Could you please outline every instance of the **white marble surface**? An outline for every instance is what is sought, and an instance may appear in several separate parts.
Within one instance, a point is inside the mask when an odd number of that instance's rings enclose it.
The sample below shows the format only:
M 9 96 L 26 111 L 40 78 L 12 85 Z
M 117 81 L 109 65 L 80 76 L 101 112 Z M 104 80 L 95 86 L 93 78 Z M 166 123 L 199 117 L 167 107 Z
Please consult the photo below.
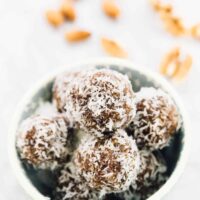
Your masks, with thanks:
M 73 24 L 68 23 L 56 30 L 47 24 L 44 15 L 45 11 L 49 8 L 55 8 L 63 1 L 47 0 L 0 0 L 0 200 L 11 200 L 15 199 L 26 200 L 30 199 L 22 190 L 18 184 L 11 170 L 7 153 L 7 135 L 10 122 L 17 104 L 25 93 L 32 85 L 46 74 L 64 65 L 68 68 L 73 61 L 82 60 L 93 57 L 105 56 L 99 44 L 99 36 L 106 36 L 114 38 L 120 41 L 129 52 L 131 60 L 154 70 L 158 70 L 158 65 L 163 54 L 176 44 L 182 46 L 184 51 L 191 53 L 194 59 L 194 64 L 191 72 L 186 81 L 180 85 L 173 85 L 182 98 L 189 113 L 192 124 L 192 145 L 189 162 L 181 179 L 165 199 L 180 199 L 184 200 L 191 199 L 199 199 L 200 193 L 199 187 L 200 173 L 200 156 L 199 158 L 200 147 L 199 143 L 200 139 L 199 129 L 200 111 L 199 105 L 200 101 L 200 41 L 184 38 L 174 38 L 167 34 L 161 27 L 159 19 L 149 6 L 147 0 L 117 0 L 122 9 L 122 15 L 118 22 L 114 22 L 106 18 L 101 12 L 99 0 L 87 0 L 77 1 L 78 20 Z M 184 17 L 187 24 L 194 23 L 200 21 L 200 13 L 199 11 L 200 1 L 190 0 L 175 0 L 173 2 L 178 13 Z M 92 31 L 93 35 L 91 39 L 80 44 L 74 45 L 70 45 L 64 40 L 63 33 L 73 27 L 81 27 Z

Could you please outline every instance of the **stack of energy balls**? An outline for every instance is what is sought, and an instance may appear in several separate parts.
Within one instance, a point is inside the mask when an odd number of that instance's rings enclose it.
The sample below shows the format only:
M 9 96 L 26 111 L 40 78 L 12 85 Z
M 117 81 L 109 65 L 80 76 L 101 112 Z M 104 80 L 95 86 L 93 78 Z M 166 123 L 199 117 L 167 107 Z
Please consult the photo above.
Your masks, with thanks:
M 56 106 L 57 110 L 54 115 L 50 116 L 35 115 L 30 117 L 23 122 L 19 128 L 16 145 L 21 159 L 31 165 L 36 169 L 47 169 L 52 171 L 56 171 L 57 176 L 56 187 L 52 199 L 58 200 L 63 200 L 70 199 L 74 200 L 117 199 L 145 199 L 158 189 L 166 180 L 166 175 L 167 167 L 164 159 L 158 151 L 167 146 L 172 138 L 179 128 L 180 120 L 177 108 L 173 101 L 165 92 L 160 89 L 150 88 L 142 88 L 139 92 L 135 93 L 127 76 L 113 70 L 107 69 L 92 69 L 61 74 L 57 77 L 54 83 L 52 104 Z

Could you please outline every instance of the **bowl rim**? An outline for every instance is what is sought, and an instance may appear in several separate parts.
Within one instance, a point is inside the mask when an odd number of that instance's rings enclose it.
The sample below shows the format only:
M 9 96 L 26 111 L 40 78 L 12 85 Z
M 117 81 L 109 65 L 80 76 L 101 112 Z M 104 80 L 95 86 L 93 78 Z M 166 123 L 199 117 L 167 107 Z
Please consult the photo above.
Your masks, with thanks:
M 165 184 L 161 188 L 148 198 L 148 200 L 158 200 L 165 196 L 171 189 L 175 184 L 183 172 L 187 161 L 190 148 L 191 138 L 189 131 L 190 131 L 190 122 L 182 102 L 178 95 L 168 81 L 159 74 L 148 69 L 139 66 L 130 61 L 122 59 L 116 58 L 103 57 L 91 59 L 83 62 L 77 62 L 73 64 L 68 64 L 64 67 L 55 70 L 40 81 L 26 93 L 22 100 L 17 107 L 13 118 L 11 124 L 8 136 L 8 147 L 9 159 L 14 173 L 18 181 L 21 186 L 30 197 L 35 200 L 50 200 L 50 198 L 43 195 L 36 189 L 26 175 L 19 159 L 18 158 L 16 149 L 15 145 L 16 141 L 16 135 L 18 124 L 21 114 L 25 107 L 32 98 L 37 91 L 44 86 L 46 86 L 49 82 L 55 78 L 55 76 L 62 72 L 75 70 L 76 69 L 81 68 L 81 66 L 106 65 L 113 65 L 124 66 L 130 69 L 135 70 L 144 75 L 159 83 L 172 97 L 178 106 L 181 114 L 184 126 L 184 131 L 183 146 L 180 155 L 179 159 L 175 168 L 171 175 Z

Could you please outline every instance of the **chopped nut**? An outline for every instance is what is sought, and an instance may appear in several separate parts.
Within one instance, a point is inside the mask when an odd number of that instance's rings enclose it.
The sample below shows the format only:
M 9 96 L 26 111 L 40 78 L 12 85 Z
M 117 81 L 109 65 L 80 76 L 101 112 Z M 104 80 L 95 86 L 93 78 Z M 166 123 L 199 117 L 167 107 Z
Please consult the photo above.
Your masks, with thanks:
M 191 36 L 197 39 L 200 39 L 200 24 L 196 24 L 198 25 L 193 25 L 195 26 L 191 27 L 190 32 Z
M 66 40 L 70 42 L 76 42 L 85 40 L 91 36 L 91 33 L 87 31 L 83 30 L 72 30 L 74 31 L 67 32 L 65 35 Z
M 171 5 L 164 5 L 160 7 L 160 12 L 168 14 L 172 13 L 173 9 Z
M 72 21 L 74 21 L 76 18 L 76 13 L 72 2 L 70 1 L 66 1 L 61 7 L 61 12 L 66 19 Z
M 120 10 L 119 8 L 113 0 L 104 0 L 102 6 L 102 8 L 105 14 L 110 17 L 114 19 L 116 19 L 120 14 Z
M 106 38 L 102 38 L 101 41 L 102 46 L 107 53 L 112 56 L 119 57 L 127 57 L 127 53 L 119 44 L 112 40 Z
M 186 29 L 182 21 L 179 17 L 174 16 L 173 11 L 173 7 L 169 4 L 163 4 L 158 0 L 150 0 L 150 2 L 153 7 L 155 11 L 159 13 L 160 17 L 162 20 L 166 30 L 167 31 L 173 35 L 176 36 L 180 36 L 186 34 Z
M 161 17 L 163 20 L 164 25 L 166 30 L 170 33 L 175 36 L 180 36 L 185 34 L 185 28 L 183 24 L 181 19 L 177 17 L 169 15 L 170 14 L 163 14 L 163 12 Z
M 61 13 L 57 11 L 50 10 L 48 11 L 47 11 L 46 15 L 48 22 L 52 25 L 56 27 L 60 25 L 64 22 L 64 18 Z
M 161 61 L 160 70 L 161 74 L 162 74 L 172 79 L 177 80 L 181 80 L 186 77 L 192 65 L 192 57 L 189 55 L 188 55 L 182 60 L 180 59 L 181 55 L 180 48 L 173 48 L 164 58 L 162 62 Z
M 149 0 L 150 2 L 150 3 L 155 11 L 159 11 L 161 6 L 161 4 L 159 0 Z
M 172 64 L 172 69 L 170 70 L 172 70 L 171 74 L 168 75 L 169 78 L 174 78 L 180 69 L 181 63 L 179 60 L 175 60 Z
M 177 47 L 173 49 L 167 54 L 166 55 L 162 61 L 160 66 L 160 70 L 161 74 L 169 76 L 169 66 L 173 64 L 175 64 L 175 62 L 180 55 L 180 49 Z
M 171 5 L 169 4 L 164 5 L 162 4 L 161 3 L 159 0 L 150 0 L 150 2 L 152 5 L 155 11 L 160 12 L 167 13 L 169 13 L 167 14 L 172 13 L 173 9 Z
M 178 71 L 174 74 L 173 78 L 178 81 L 180 81 L 184 79 L 186 77 L 190 70 L 192 66 L 192 57 L 189 55 L 187 55 L 185 59 L 184 59 L 180 65 L 179 70 L 176 70 Z

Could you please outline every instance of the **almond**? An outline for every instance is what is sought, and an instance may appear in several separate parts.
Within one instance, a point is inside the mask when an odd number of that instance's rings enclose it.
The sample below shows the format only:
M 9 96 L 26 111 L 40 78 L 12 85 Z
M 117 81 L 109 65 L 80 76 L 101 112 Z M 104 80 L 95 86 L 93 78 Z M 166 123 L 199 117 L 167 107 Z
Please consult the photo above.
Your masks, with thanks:
M 76 14 L 75 9 L 72 2 L 71 1 L 67 1 L 62 5 L 60 10 L 63 15 L 66 19 L 70 21 L 74 21 L 76 18 Z
M 112 40 L 106 38 L 102 38 L 101 41 L 102 47 L 104 48 L 105 52 L 112 56 L 119 57 L 127 57 L 127 53 L 119 44 Z
M 117 19 L 115 18 L 119 17 L 120 13 L 120 10 L 116 3 L 112 0 L 104 0 L 102 6 L 102 8 L 105 14 L 110 17 L 114 19 Z
M 74 31 L 67 32 L 65 35 L 66 40 L 70 42 L 76 42 L 85 40 L 91 36 L 91 33 L 87 31 L 83 30 L 72 30 Z
M 60 25 L 64 22 L 64 18 L 61 13 L 57 11 L 50 10 L 48 11 L 47 11 L 46 15 L 48 22 L 52 25 L 56 27 Z
M 179 36 L 184 35 L 186 31 L 184 30 L 186 30 L 181 19 L 177 17 L 166 14 L 162 14 L 161 17 L 163 20 L 164 25 L 166 30 L 170 33 L 175 36 Z

